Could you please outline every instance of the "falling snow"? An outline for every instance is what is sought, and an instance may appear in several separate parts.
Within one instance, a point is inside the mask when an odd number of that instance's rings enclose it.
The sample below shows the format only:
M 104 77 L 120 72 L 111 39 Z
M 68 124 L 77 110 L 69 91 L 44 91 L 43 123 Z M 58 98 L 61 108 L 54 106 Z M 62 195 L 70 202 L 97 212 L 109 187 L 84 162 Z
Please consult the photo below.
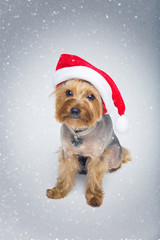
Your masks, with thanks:
M 0 239 L 27 240 L 111 240 L 125 239 L 144 240 L 159 239 L 160 220 L 159 207 L 160 184 L 158 182 L 160 168 L 159 161 L 159 120 L 160 112 L 158 95 L 160 90 L 158 66 L 159 53 L 158 40 L 158 25 L 160 17 L 156 8 L 156 1 L 143 0 L 131 1 L 100 0 L 88 1 L 63 1 L 33 0 L 19 1 L 5 0 L 0 2 L 0 61 L 1 65 L 0 88 L 0 149 L 1 179 L 0 190 L 1 194 L 0 205 Z M 99 208 L 92 208 L 86 204 L 85 196 L 86 176 L 77 175 L 75 187 L 64 200 L 51 200 L 46 197 L 46 189 L 55 186 L 58 169 L 57 151 L 60 145 L 59 133 L 60 125 L 54 120 L 54 99 L 49 97 L 52 91 L 53 73 L 60 53 L 73 53 L 87 60 L 105 71 L 113 77 L 123 96 L 126 104 L 126 113 L 130 121 L 130 131 L 124 136 L 119 136 L 122 145 L 130 149 L 133 161 L 114 173 L 107 173 L 103 180 L 104 198 L 103 205 Z M 112 117 L 114 122 L 117 114 L 115 110 Z

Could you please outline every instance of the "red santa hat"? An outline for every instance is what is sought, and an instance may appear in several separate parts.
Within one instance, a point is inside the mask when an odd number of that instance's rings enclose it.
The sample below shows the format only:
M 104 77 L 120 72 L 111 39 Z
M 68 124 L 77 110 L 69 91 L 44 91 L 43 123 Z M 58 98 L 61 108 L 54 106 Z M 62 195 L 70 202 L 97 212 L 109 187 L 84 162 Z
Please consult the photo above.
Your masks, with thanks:
M 128 128 L 128 121 L 124 114 L 125 112 L 125 105 L 122 97 L 119 90 L 114 82 L 109 75 L 89 63 L 81 58 L 77 56 L 68 54 L 61 54 L 60 58 L 56 67 L 56 70 L 54 74 L 54 86 L 56 89 L 56 86 L 65 81 L 73 78 L 77 78 L 85 80 L 89 82 L 93 85 L 94 85 L 101 95 L 102 99 L 103 107 L 103 114 L 110 113 L 113 108 L 117 106 L 119 117 L 116 122 L 116 128 L 119 133 L 125 133 Z

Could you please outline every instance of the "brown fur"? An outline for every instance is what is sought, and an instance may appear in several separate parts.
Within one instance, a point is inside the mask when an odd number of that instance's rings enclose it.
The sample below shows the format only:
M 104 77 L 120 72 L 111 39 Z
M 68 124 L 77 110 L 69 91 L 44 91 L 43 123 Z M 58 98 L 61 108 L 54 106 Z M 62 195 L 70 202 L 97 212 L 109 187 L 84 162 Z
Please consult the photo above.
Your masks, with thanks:
M 74 81 L 74 79 L 70 81 L 67 81 L 59 86 L 55 92 L 56 98 L 56 112 L 55 116 L 57 120 L 61 123 L 63 122 L 67 125 L 77 129 L 94 125 L 97 121 L 101 119 L 102 113 L 102 101 L 99 92 L 89 83 L 85 81 L 75 79 Z M 75 120 L 71 115 L 70 112 L 71 107 L 72 108 L 79 108 L 81 109 L 81 113 L 78 119 Z M 94 94 L 96 98 L 93 102 L 88 100 L 86 96 L 90 94 Z M 68 89 L 69 90 L 73 92 L 73 97 L 67 97 L 65 93 Z
M 94 125 L 101 119 L 102 115 L 102 101 L 101 97 L 99 93 L 95 87 L 89 83 L 83 80 L 77 79 L 73 79 L 62 83 L 64 84 L 59 85 L 54 93 L 56 97 L 56 111 L 55 116 L 57 120 L 61 123 L 65 123 L 66 125 L 76 129 L 86 128 Z M 102 180 L 104 175 L 106 171 L 112 171 L 116 170 L 122 166 L 122 163 L 126 163 L 131 160 L 128 150 L 122 147 L 123 151 L 123 161 L 117 161 L 112 170 L 109 164 L 109 160 L 112 154 L 112 149 L 106 149 L 104 152 L 102 157 L 96 157 L 93 159 L 90 157 L 88 157 L 87 164 L 87 184 L 85 194 L 87 203 L 92 206 L 96 207 L 101 205 L 103 201 L 103 197 Z M 59 173 L 56 185 L 53 189 L 47 189 L 47 197 L 57 199 L 65 197 L 72 188 L 74 184 L 75 174 L 79 171 L 81 167 L 76 155 L 69 152 L 65 152 L 64 149 L 61 149 L 59 155 Z M 80 114 L 77 118 L 73 118 L 70 112 L 70 108 L 78 108 L 81 110 Z M 90 101 L 86 98 L 88 94 L 93 94 L 95 97 L 94 101 Z M 72 91 L 73 95 L 72 97 L 66 96 L 66 91 L 68 90 Z
M 68 193 L 71 189 L 74 184 L 74 179 L 75 175 L 80 168 L 79 161 L 78 163 L 77 158 L 75 155 L 69 156 L 61 150 L 59 154 L 59 163 L 60 161 L 59 170 L 59 174 L 56 185 L 53 189 L 48 189 L 47 192 L 47 196 L 50 198 L 58 199 L 60 198 L 64 198 Z

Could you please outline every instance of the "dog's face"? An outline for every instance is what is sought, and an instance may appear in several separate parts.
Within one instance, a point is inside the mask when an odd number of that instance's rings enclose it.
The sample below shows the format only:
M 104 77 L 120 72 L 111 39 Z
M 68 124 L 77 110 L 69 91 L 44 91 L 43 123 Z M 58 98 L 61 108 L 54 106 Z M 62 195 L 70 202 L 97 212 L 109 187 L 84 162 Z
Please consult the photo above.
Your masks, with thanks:
M 55 91 L 56 99 L 56 112 L 55 116 L 57 120 L 61 123 L 64 123 L 69 126 L 76 129 L 82 128 L 89 127 L 93 125 L 98 121 L 101 119 L 103 110 L 102 107 L 102 100 L 100 95 L 97 89 L 92 85 L 88 82 L 83 80 L 77 79 L 72 79 L 66 81 L 59 85 Z

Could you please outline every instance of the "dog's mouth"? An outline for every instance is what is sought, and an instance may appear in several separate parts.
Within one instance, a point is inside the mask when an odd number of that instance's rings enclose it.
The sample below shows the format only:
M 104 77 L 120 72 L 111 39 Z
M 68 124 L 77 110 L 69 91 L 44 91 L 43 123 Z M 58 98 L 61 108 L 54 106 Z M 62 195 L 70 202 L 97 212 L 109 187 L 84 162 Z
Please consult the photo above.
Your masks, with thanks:
M 81 119 L 81 117 L 77 116 L 64 116 L 62 120 L 65 121 L 67 119 Z
M 76 124 L 77 122 L 78 126 L 80 124 L 82 126 L 88 126 L 88 120 L 79 116 L 75 116 L 68 115 L 64 116 L 63 115 L 62 121 L 66 123 L 67 125 L 71 125 L 75 123 Z

